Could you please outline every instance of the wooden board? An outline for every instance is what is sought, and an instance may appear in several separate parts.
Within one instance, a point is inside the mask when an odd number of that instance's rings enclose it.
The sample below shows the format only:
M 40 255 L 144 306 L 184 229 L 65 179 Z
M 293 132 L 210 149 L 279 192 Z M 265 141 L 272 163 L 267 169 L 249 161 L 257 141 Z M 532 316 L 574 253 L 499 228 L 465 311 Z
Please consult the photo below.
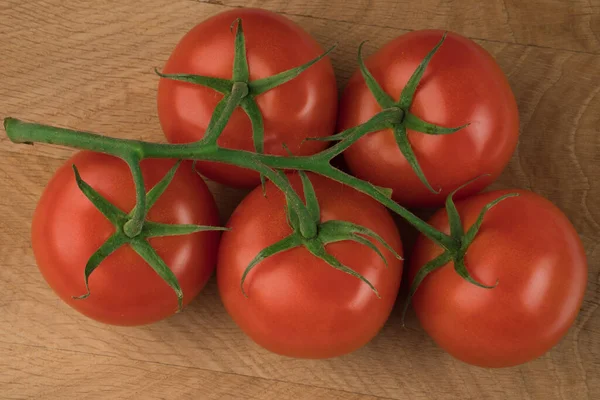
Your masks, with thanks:
M 567 213 L 585 242 L 589 263 L 589 285 L 578 320 L 561 343 L 544 357 L 520 367 L 500 370 L 477 369 L 454 360 L 433 344 L 410 314 L 406 330 L 401 327 L 397 309 L 381 332 L 370 344 L 349 356 L 323 361 L 297 360 L 276 356 L 257 347 L 239 331 L 226 313 L 218 297 L 214 281 L 185 312 L 157 324 L 138 328 L 117 328 L 91 322 L 64 305 L 47 286 L 36 268 L 29 242 L 30 219 L 44 185 L 72 150 L 51 146 L 16 146 L 0 133 L 0 399 L 122 398 L 271 399 L 600 399 L 600 131 L 600 4 L 599 0 L 461 1 L 420 0 L 326 1 L 165 1 L 1 0 L 0 5 L 0 115 L 98 132 L 112 136 L 163 141 L 155 110 L 156 79 L 151 68 L 162 65 L 177 41 L 186 31 L 204 18 L 232 7 L 259 5 L 285 14 L 314 35 L 323 46 L 339 43 L 331 57 L 341 88 L 354 70 L 357 44 L 368 38 L 367 53 L 373 52 L 386 41 L 411 29 L 434 28 L 451 29 L 473 38 L 493 54 L 507 74 L 518 101 L 522 130 L 519 148 L 495 187 L 527 187 L 549 198 Z M 212 185 L 224 221 L 245 192 Z

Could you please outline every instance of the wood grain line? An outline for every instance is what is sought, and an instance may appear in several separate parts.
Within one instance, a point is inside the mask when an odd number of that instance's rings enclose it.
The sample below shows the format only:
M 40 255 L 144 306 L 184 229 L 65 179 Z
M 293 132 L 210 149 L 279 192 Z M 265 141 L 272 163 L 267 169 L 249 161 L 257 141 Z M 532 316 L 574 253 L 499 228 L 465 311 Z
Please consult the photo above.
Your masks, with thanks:
M 4 356 L 0 361 L 0 367 L 11 373 L 0 377 L 0 388 L 4 388 L 2 399 L 30 399 L 34 398 L 53 399 L 75 398 L 148 399 L 172 398 L 174 391 L 177 399 L 190 398 L 215 399 L 254 399 L 292 400 L 299 399 L 312 400 L 316 398 L 323 399 L 380 400 L 390 400 L 383 397 L 369 396 L 338 390 L 327 389 L 301 384 L 292 384 L 271 379 L 251 377 L 232 373 L 216 372 L 194 367 L 183 367 L 157 362 L 144 362 L 107 355 L 98 355 L 69 350 L 49 349 L 43 346 L 10 345 L 0 341 L 0 350 Z M 89 369 L 95 374 L 87 376 L 85 369 Z M 35 358 L 27 357 L 35 353 Z

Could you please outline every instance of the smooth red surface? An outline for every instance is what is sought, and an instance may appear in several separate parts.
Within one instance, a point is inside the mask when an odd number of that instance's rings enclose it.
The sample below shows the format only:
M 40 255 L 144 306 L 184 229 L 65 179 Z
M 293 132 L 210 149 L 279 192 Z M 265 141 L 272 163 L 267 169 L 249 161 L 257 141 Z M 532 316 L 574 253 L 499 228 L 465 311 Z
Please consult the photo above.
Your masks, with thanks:
M 486 367 L 504 367 L 517 365 L 537 358 L 552 348 L 565 334 L 574 321 L 582 302 L 587 282 L 587 267 L 584 250 L 577 233 L 565 215 L 549 201 L 531 192 L 522 190 L 509 190 L 520 193 L 519 197 L 507 198 L 488 212 L 478 234 L 466 254 L 466 267 L 475 279 L 487 285 L 492 285 L 498 280 L 498 286 L 493 289 L 482 289 L 467 282 L 456 273 L 451 263 L 432 273 L 425 279 L 413 298 L 413 306 L 424 329 L 441 347 L 455 357 L 470 364 Z M 456 204 L 466 229 L 473 224 L 484 205 L 508 191 L 495 191 L 471 197 Z M 411 258 L 411 279 L 419 268 L 442 252 L 429 240 L 419 236 Z M 449 232 L 447 213 L 442 209 L 431 218 L 430 224 L 445 232 Z
M 491 174 L 481 178 L 461 191 L 458 197 L 465 197 L 479 191 L 496 179 L 508 162 L 517 144 L 519 124 L 515 100 L 505 76 L 490 54 L 471 40 L 450 32 L 444 43 L 428 65 L 414 98 L 410 111 L 425 121 L 447 127 L 455 127 L 470 123 L 471 125 L 453 134 L 435 136 L 408 130 L 409 140 L 425 175 L 434 189 L 442 189 L 438 195 L 431 193 L 418 178 L 400 151 L 390 130 L 372 133 L 362 138 L 344 153 L 345 159 L 354 174 L 377 185 L 392 188 L 394 200 L 406 206 L 425 206 L 442 205 L 450 192 L 467 181 L 483 174 Z M 367 67 L 382 87 L 394 100 L 398 100 L 402 90 L 417 66 L 442 37 L 443 31 L 425 30 L 407 33 L 391 41 L 366 61 Z M 341 100 L 338 127 L 340 131 L 365 122 L 381 110 L 358 70 L 348 83 Z
M 105 323 L 120 325 L 137 325 L 155 322 L 171 315 L 177 310 L 177 298 L 174 292 L 139 255 L 126 245 L 105 259 L 92 274 L 89 281 L 91 295 L 86 299 L 76 300 L 71 297 L 85 294 L 84 273 L 87 260 L 115 230 L 114 226 L 99 212 L 77 187 L 72 167 L 75 163 L 84 181 L 123 211 L 129 212 L 135 204 L 135 190 L 129 169 L 123 161 L 111 156 L 86 151 L 77 153 L 58 170 L 48 184 L 37 206 L 32 223 L 32 245 L 39 269 L 50 286 L 67 304 L 89 317 Z M 199 232 L 189 235 L 148 239 L 152 246 L 176 275 L 184 294 L 184 305 L 189 303 L 205 285 L 215 267 L 219 232 Z M 191 162 L 183 162 L 169 186 L 148 213 L 148 219 L 155 222 L 185 224 L 218 225 L 217 209 L 211 194 L 202 179 L 192 171 Z M 174 164 L 174 160 L 144 160 L 141 164 L 147 190 L 154 186 Z
M 189 73 L 231 79 L 234 53 L 234 35 L 229 28 L 237 18 L 241 18 L 245 35 L 250 76 L 250 81 L 268 77 L 303 64 L 315 58 L 324 52 L 320 45 L 304 30 L 286 17 L 265 10 L 253 9 L 235 9 L 214 16 L 197 25 L 180 40 L 164 68 L 164 73 Z M 337 112 L 337 94 L 336 81 L 330 60 L 326 57 L 289 82 L 260 95 L 256 99 L 264 120 L 264 150 L 266 154 L 287 155 L 284 142 L 295 155 L 309 155 L 320 151 L 326 147 L 326 143 L 317 141 L 301 142 L 308 137 L 330 136 L 334 131 Z M 194 142 L 202 138 L 210 120 L 213 110 L 223 96 L 211 89 L 188 83 L 161 78 L 158 89 L 158 115 L 164 132 L 169 142 L 176 143 Z M 198 162 L 198 169 L 209 178 L 231 186 L 244 187 L 254 187 L 260 183 L 259 174 L 250 170 L 218 163 Z M 234 112 L 218 142 L 222 147 L 254 151 L 250 119 L 239 107 Z
M 389 262 L 388 269 L 374 251 L 362 245 L 348 241 L 326 245 L 327 251 L 343 263 L 366 277 L 380 291 L 380 300 L 367 285 L 358 279 L 336 269 L 312 255 L 303 247 L 283 252 L 264 260 L 250 272 L 244 285 L 248 298 L 243 297 L 240 287 L 242 273 L 254 257 L 264 248 L 291 234 L 284 212 L 284 195 L 269 182 L 265 199 L 259 187 L 250 193 L 235 210 L 228 224 L 232 229 L 224 234 L 220 245 L 217 275 L 219 291 L 227 311 L 244 332 L 260 345 L 271 351 L 287 356 L 309 358 L 324 358 L 342 355 L 362 347 L 374 337 L 388 318 L 398 292 L 402 273 L 402 263 L 380 244 L 375 243 Z M 366 226 L 381 235 L 398 253 L 402 254 L 402 246 L 399 234 L 393 220 L 385 208 L 366 196 L 350 188 L 322 177 L 310 175 L 320 203 L 322 221 L 334 219 L 346 220 Z M 301 194 L 301 184 L 298 175 L 292 175 L 291 180 L 295 189 Z

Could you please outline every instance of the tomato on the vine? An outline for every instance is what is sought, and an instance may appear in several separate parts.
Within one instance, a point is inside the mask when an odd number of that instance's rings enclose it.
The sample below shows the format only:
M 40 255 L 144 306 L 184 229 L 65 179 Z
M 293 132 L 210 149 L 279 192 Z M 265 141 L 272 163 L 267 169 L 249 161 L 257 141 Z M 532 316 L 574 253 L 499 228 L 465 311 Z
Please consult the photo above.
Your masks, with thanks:
M 434 135 L 408 130 L 408 139 L 425 176 L 435 190 L 442 189 L 437 195 L 424 185 L 399 149 L 391 129 L 370 133 L 351 146 L 343 155 L 354 175 L 377 185 L 393 189 L 393 199 L 405 206 L 428 206 L 441 205 L 449 193 L 470 179 L 489 173 L 460 192 L 457 197 L 465 197 L 479 191 L 497 178 L 508 162 L 517 144 L 519 127 L 517 106 L 506 77 L 491 55 L 476 43 L 457 34 L 449 33 L 444 42 L 429 63 L 417 88 L 409 111 L 426 122 L 449 128 L 470 125 L 452 134 Z M 416 68 L 443 35 L 443 31 L 424 30 L 411 32 L 394 39 L 366 60 L 366 66 L 383 90 L 396 102 Z M 381 108 L 368 88 L 359 70 L 353 75 L 344 91 L 340 105 L 338 130 L 344 130 L 365 122 L 379 112 Z
M 473 278 L 485 285 L 498 285 L 490 289 L 480 288 L 460 277 L 450 263 L 430 273 L 419 286 L 412 300 L 414 309 L 425 331 L 445 350 L 455 357 L 470 364 L 487 367 L 504 367 L 517 365 L 539 357 L 557 344 L 572 324 L 582 303 L 587 281 L 587 267 L 585 253 L 577 233 L 565 215 L 549 201 L 534 193 L 523 190 L 486 192 L 457 202 L 456 206 L 466 230 L 475 222 L 484 205 L 506 193 L 515 192 L 520 195 L 502 201 L 487 212 L 480 229 L 465 255 L 466 267 Z M 413 277 L 422 266 L 442 253 L 442 249 L 429 240 L 419 236 L 412 254 L 410 272 Z M 446 233 L 450 231 L 447 212 L 441 209 L 428 221 L 432 226 Z
M 399 288 L 403 263 L 378 242 L 373 242 L 387 259 L 387 267 L 377 253 L 355 242 L 343 241 L 326 245 L 326 250 L 344 264 L 370 280 L 382 298 L 377 297 L 368 285 L 355 277 L 336 269 L 313 255 L 305 247 L 297 247 L 266 258 L 249 273 L 244 283 L 246 298 L 240 287 L 243 273 L 252 260 L 262 250 L 289 235 L 292 231 L 286 220 L 286 202 L 283 193 L 270 182 L 266 186 L 266 197 L 258 187 L 244 199 L 234 212 L 227 225 L 231 230 L 224 233 L 219 250 L 217 277 L 220 295 L 227 311 L 244 332 L 257 343 L 270 351 L 287 356 L 307 358 L 324 358 L 342 355 L 362 347 L 376 335 L 387 319 L 393 307 Z M 354 189 L 318 175 L 309 174 L 321 208 L 321 221 L 345 220 L 367 227 L 381 236 L 396 252 L 401 254 L 402 243 L 394 221 L 385 208 L 372 199 Z M 293 188 L 302 194 L 302 185 L 297 174 L 289 175 Z
M 146 262 L 126 244 L 106 258 L 89 278 L 90 296 L 79 300 L 72 297 L 85 294 L 84 271 L 89 258 L 115 231 L 114 227 L 78 188 L 71 165 L 76 165 L 83 179 L 105 198 L 124 212 L 129 212 L 135 204 L 135 190 L 129 167 L 121 159 L 103 154 L 85 151 L 74 154 L 53 176 L 42 195 L 34 214 L 32 225 L 32 245 L 39 269 L 51 288 L 69 305 L 85 315 L 101 322 L 119 325 L 137 325 L 155 322 L 169 316 L 177 311 L 177 298 L 173 291 Z M 205 231 L 187 235 L 149 238 L 149 243 L 175 274 L 183 291 L 183 305 L 189 303 L 202 289 L 215 267 L 219 236 L 219 232 Z M 205 183 L 192 169 L 191 162 L 187 161 L 181 165 L 164 193 L 148 211 L 148 220 L 161 223 L 178 224 L 219 225 L 216 205 Z M 147 190 L 161 180 L 174 164 L 174 160 L 145 160 L 140 163 Z
M 165 74 L 183 73 L 231 79 L 234 56 L 234 36 L 231 30 L 232 25 L 238 18 L 243 22 L 250 81 L 265 78 L 301 65 L 323 54 L 323 49 L 308 33 L 288 18 L 269 11 L 257 9 L 236 9 L 215 15 L 199 24 L 187 33 L 176 46 L 163 70 Z M 264 150 L 265 154 L 287 155 L 284 143 L 294 155 L 311 155 L 326 148 L 326 142 L 314 141 L 302 142 L 308 137 L 321 137 L 331 135 L 334 131 L 337 112 L 337 86 L 331 62 L 326 57 L 313 65 L 294 79 L 257 96 L 256 101 L 264 120 Z M 158 113 L 161 125 L 168 141 L 172 143 L 186 143 L 200 140 L 204 135 L 216 105 L 224 96 L 213 89 L 190 83 L 161 78 L 158 89 Z M 259 175 L 254 171 L 229 165 L 198 161 L 197 165 L 200 172 L 211 179 L 231 186 L 242 187 L 253 187 L 260 183 Z M 221 147 L 250 151 L 255 151 L 250 120 L 241 108 L 236 108 L 218 141 Z

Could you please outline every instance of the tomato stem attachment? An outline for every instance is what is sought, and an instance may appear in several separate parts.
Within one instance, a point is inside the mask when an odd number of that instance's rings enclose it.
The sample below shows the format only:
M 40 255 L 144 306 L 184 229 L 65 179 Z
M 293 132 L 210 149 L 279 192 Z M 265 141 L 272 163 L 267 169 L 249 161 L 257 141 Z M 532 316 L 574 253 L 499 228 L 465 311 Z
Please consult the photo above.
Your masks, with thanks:
M 465 259 L 468 249 L 476 236 L 483 222 L 485 215 L 496 205 L 508 198 L 518 196 L 518 193 L 509 193 L 501 196 L 485 205 L 480 212 L 477 219 L 474 224 L 465 230 L 458 211 L 453 199 L 454 195 L 459 191 L 481 177 L 482 176 L 478 176 L 457 188 L 446 197 L 445 210 L 448 217 L 448 222 L 453 243 L 449 246 L 445 248 L 444 252 L 421 267 L 414 277 L 410 287 L 409 293 L 404 303 L 402 314 L 402 323 L 404 324 L 405 315 L 412 298 L 423 281 L 429 274 L 451 262 L 456 273 L 468 282 L 483 289 L 493 289 L 498 285 L 499 281 L 497 280 L 494 285 L 486 285 L 473 278 L 468 271 Z
M 130 213 L 126 214 L 107 200 L 82 179 L 75 165 L 73 166 L 76 182 L 81 191 L 94 205 L 115 227 L 115 233 L 108 238 L 92 255 L 85 266 L 84 277 L 86 293 L 79 296 L 73 296 L 74 299 L 84 299 L 90 296 L 89 280 L 91 275 L 101 262 L 123 245 L 129 244 L 169 286 L 173 289 L 177 296 L 177 311 L 181 311 L 183 304 L 183 293 L 175 275 L 149 243 L 147 239 L 153 237 L 158 237 L 182 235 L 203 231 L 218 231 L 227 230 L 227 228 L 189 224 L 165 224 L 148 221 L 144 224 L 140 224 L 141 229 L 134 237 L 127 234 L 126 230 L 136 215 L 140 215 L 137 204 Z M 147 201 L 148 209 L 150 209 L 166 189 L 172 180 L 180 164 L 178 161 L 170 170 L 148 193 L 143 196 Z M 143 181 L 141 187 L 144 191 Z
M 448 32 L 445 32 L 440 40 L 415 69 L 401 93 L 397 102 L 380 86 L 365 64 L 362 55 L 363 42 L 359 45 L 358 54 L 359 69 L 367 87 L 379 105 L 383 110 L 395 108 L 402 110 L 400 117 L 389 126 L 393 133 L 399 150 L 406 159 L 417 176 L 430 192 L 437 194 L 441 193 L 441 188 L 436 189 L 430 184 L 417 159 L 409 139 L 407 129 L 431 135 L 452 134 L 468 126 L 469 122 L 459 127 L 442 127 L 422 120 L 409 111 L 412 104 L 415 93 L 428 65 L 432 58 L 442 45 L 446 38 Z
M 216 146 L 218 138 L 223 131 L 233 112 L 239 105 L 242 99 L 248 95 L 248 85 L 244 82 L 235 82 L 232 87 L 231 93 L 225 95 L 221 101 L 217 105 L 210 120 L 204 136 L 199 143 L 201 145 L 211 146 Z
M 123 229 L 124 233 L 130 238 L 136 237 L 142 230 L 146 214 L 146 196 L 144 182 L 138 158 L 134 155 L 130 155 L 125 159 L 132 173 L 136 191 L 136 205 L 129 220 L 124 224 Z
M 311 237 L 302 236 L 297 226 L 299 220 L 291 206 L 286 209 L 288 223 L 292 229 L 292 233 L 284 238 L 260 251 L 244 270 L 241 278 L 240 287 L 243 295 L 248 298 L 244 285 L 248 274 L 264 260 L 279 253 L 299 247 L 303 247 L 312 254 L 326 263 L 331 267 L 356 278 L 367 284 L 376 296 L 380 298 L 379 292 L 367 278 L 342 263 L 326 250 L 326 245 L 334 242 L 350 241 L 360 244 L 374 251 L 382 260 L 387 269 L 388 263 L 385 252 L 398 259 L 403 259 L 382 237 L 375 232 L 367 228 L 348 221 L 338 220 L 329 220 L 321 223 L 320 208 L 315 190 L 307 174 L 303 171 L 298 171 L 302 183 L 302 187 L 307 208 L 313 220 L 318 227 L 315 236 Z M 283 173 L 279 172 L 281 178 L 288 179 Z M 381 250 L 377 245 L 378 243 L 382 248 Z

